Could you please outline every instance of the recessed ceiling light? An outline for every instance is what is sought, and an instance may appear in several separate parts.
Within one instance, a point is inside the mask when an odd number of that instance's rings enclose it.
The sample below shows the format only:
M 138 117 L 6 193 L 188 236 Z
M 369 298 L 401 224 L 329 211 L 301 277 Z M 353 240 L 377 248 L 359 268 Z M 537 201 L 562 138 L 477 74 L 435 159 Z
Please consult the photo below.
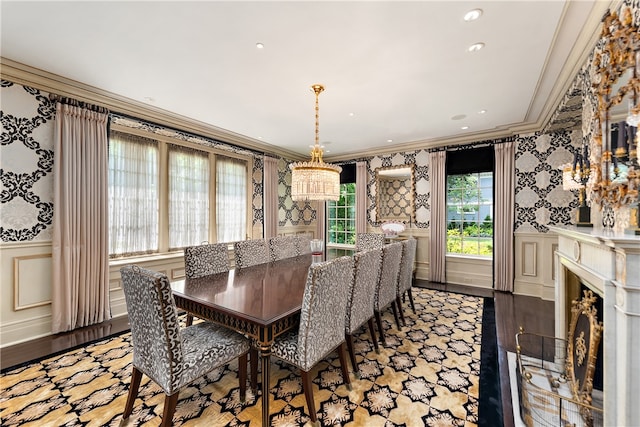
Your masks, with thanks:
M 388 139 L 387 142 L 387 143 L 391 143 L 394 141 L 392 139 Z
M 257 43 L 256 44 L 256 48 L 258 49 L 262 49 L 264 48 L 264 44 L 259 42 Z
M 352 112 L 350 112 L 349 115 L 351 117 L 353 117 L 355 114 Z
M 469 129 L 469 126 L 462 126 L 461 128 L 462 130 L 466 130 Z
M 480 42 L 476 43 L 475 43 L 470 46 L 469 45 L 468 51 L 470 52 L 474 52 L 478 51 L 484 47 L 485 45 L 484 43 Z
M 485 114 L 487 111 L 483 109 L 479 111 L 478 110 L 478 114 Z
M 483 12 L 482 9 L 474 9 L 467 12 L 464 16 L 464 20 L 467 21 L 473 21 L 477 19 L 481 16 Z
M 461 120 L 467 117 L 466 116 L 465 114 L 458 114 L 460 115 L 456 115 L 452 117 L 451 116 L 451 120 Z

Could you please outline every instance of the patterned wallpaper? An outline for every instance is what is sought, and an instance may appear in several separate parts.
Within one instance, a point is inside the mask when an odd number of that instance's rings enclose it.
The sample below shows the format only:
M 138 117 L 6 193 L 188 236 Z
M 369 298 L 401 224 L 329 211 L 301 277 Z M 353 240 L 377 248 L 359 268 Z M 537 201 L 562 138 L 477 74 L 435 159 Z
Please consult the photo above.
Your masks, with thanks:
M 53 216 L 53 181 L 52 177 L 53 161 L 53 120 L 56 110 L 48 98 L 48 94 L 32 88 L 23 86 L 3 80 L 0 83 L 0 97 L 2 101 L 2 108 L 0 112 L 1 133 L 0 180 L 0 238 L 2 242 L 51 240 L 52 231 L 51 227 Z
M 291 197 L 291 172 L 288 165 L 293 162 L 291 159 L 279 158 L 278 167 L 278 225 L 282 227 L 287 226 L 310 225 L 316 222 L 316 211 L 314 206 L 317 202 L 311 202 L 307 201 L 303 202 L 294 202 Z
M 381 204 L 380 214 L 382 218 L 387 218 L 396 219 L 402 221 L 407 220 L 411 215 L 411 208 L 413 201 L 413 194 L 411 194 L 411 180 L 408 178 L 404 179 L 385 179 L 379 181 L 380 187 L 379 191 Z
M 48 99 L 48 94 L 32 88 L 2 80 L 0 84 L 0 95 L 2 102 L 0 117 L 2 128 L 0 166 L 0 237 L 3 242 L 32 241 L 51 241 L 51 228 L 53 213 L 53 182 L 52 173 L 54 157 L 53 142 L 55 107 Z M 263 224 L 263 155 L 218 141 L 113 114 L 111 118 L 112 122 L 125 126 L 141 129 L 149 132 L 220 149 L 250 155 L 254 158 L 252 175 L 253 187 L 252 203 L 253 207 L 253 225 L 261 228 Z
M 521 135 L 516 137 L 516 180 L 515 231 L 530 232 L 548 232 L 548 225 L 569 225 L 575 223 L 575 211 L 578 205 L 577 194 L 562 189 L 562 176 L 559 166 L 572 160 L 574 151 L 581 141 L 581 131 L 563 131 L 546 134 Z M 428 228 L 430 223 L 430 190 L 428 154 L 427 150 L 419 150 L 414 152 L 372 157 L 368 159 L 369 181 L 369 199 L 368 218 L 370 226 L 377 227 L 375 202 L 376 198 L 375 178 L 374 169 L 383 166 L 395 166 L 415 163 L 416 195 L 416 228 Z

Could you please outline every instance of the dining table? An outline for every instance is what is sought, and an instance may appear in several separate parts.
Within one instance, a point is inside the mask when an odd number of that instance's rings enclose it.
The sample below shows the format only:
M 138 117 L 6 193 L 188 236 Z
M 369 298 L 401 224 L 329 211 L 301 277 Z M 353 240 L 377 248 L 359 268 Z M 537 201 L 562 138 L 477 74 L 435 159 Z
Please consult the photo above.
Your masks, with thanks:
M 277 336 L 298 326 L 306 280 L 310 265 L 319 260 L 317 256 L 309 254 L 251 266 L 197 278 L 186 278 L 171 283 L 176 306 L 194 315 L 195 317 L 212 321 L 233 329 L 253 339 L 259 351 L 261 366 L 262 410 L 262 426 L 269 426 L 270 362 L 271 346 Z M 251 375 L 256 378 L 254 371 Z

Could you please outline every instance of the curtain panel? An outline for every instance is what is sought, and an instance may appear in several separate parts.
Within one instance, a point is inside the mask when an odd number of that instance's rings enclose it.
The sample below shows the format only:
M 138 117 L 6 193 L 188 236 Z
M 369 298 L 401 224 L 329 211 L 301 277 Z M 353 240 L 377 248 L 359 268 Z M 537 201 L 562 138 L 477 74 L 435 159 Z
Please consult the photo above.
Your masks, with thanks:
M 513 293 L 514 279 L 514 225 L 515 195 L 515 141 L 495 145 L 495 205 L 494 234 L 494 289 Z
M 444 283 L 446 280 L 445 270 L 446 252 L 446 151 L 442 150 L 429 153 L 430 165 L 431 197 L 430 243 L 429 241 L 429 280 L 435 282 Z
M 267 156 L 264 157 L 264 238 L 277 237 L 278 217 L 278 210 L 279 206 L 278 199 L 278 159 Z
M 368 174 L 366 161 L 358 161 L 356 164 L 356 233 L 366 233 L 368 223 L 367 218 L 367 205 L 368 197 L 367 190 Z
M 54 204 L 52 250 L 52 332 L 57 333 L 102 322 L 111 318 L 109 299 L 108 265 L 109 261 L 108 250 L 108 112 L 97 107 L 99 111 L 58 102 L 56 106 L 56 115 L 54 139 Z
M 247 172 L 248 166 L 247 161 L 220 155 L 216 155 L 216 206 L 217 242 L 232 242 L 247 239 Z

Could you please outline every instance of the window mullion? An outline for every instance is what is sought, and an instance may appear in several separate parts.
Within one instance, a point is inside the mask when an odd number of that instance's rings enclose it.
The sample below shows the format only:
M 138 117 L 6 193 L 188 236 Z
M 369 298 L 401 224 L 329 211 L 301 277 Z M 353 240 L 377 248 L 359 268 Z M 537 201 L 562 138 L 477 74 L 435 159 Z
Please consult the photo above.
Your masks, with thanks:
M 217 181 L 216 156 L 214 153 L 210 153 L 209 155 L 210 169 L 209 167 L 210 173 L 209 181 L 210 179 L 209 204 L 210 207 L 209 212 L 209 238 L 210 242 L 218 242 L 217 233 L 217 220 L 216 222 L 217 214 L 216 196 L 217 188 Z
M 159 205 L 159 235 L 158 244 L 160 253 L 168 252 L 169 246 L 169 188 L 168 165 L 168 144 L 162 141 L 158 141 L 159 149 Z

